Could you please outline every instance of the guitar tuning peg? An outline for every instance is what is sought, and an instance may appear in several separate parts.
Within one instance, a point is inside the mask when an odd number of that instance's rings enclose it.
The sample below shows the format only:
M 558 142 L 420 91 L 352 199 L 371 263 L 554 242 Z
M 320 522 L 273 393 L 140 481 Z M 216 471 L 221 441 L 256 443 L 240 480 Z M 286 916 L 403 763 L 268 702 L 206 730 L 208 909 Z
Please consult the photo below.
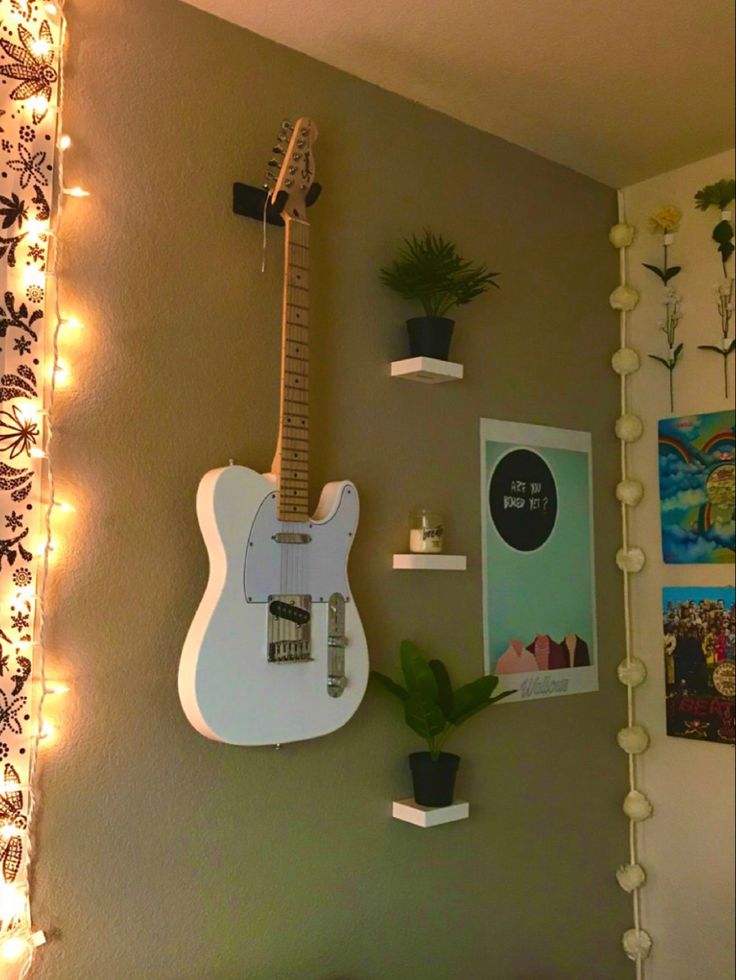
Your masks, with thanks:
M 268 166 L 271 167 L 278 167 L 280 162 L 275 159 L 272 159 L 268 161 Z
M 284 150 L 282 146 L 278 145 L 277 145 L 273 147 L 272 148 L 272 153 L 279 155 L 283 155 L 285 151 Z
M 288 173 L 293 176 L 297 171 L 297 167 L 295 166 L 290 166 L 288 169 Z
M 293 131 L 293 124 L 287 119 L 283 119 L 281 124 L 281 128 L 286 131 L 291 132 Z
M 306 141 L 303 139 L 299 139 L 296 144 L 299 149 L 303 149 L 306 145 Z

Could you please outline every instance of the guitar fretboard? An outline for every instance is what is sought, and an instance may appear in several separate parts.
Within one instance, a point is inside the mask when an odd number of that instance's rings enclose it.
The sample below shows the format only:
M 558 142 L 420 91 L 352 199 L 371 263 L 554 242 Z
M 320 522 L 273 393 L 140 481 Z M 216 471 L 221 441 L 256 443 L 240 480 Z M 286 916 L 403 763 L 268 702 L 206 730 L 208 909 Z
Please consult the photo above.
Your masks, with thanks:
M 285 215 L 285 262 L 282 325 L 282 354 L 279 440 L 273 470 L 279 477 L 277 512 L 279 520 L 287 522 L 304 522 L 309 520 L 308 491 L 309 432 L 309 224 Z

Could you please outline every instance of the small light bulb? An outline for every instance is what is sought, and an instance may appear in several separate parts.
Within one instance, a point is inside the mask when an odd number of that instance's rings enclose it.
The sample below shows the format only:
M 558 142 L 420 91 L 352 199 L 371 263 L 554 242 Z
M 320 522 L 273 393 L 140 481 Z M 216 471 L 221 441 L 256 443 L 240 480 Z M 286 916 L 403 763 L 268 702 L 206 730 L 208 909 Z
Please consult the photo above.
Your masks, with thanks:
M 45 38 L 38 38 L 32 42 L 31 47 L 33 54 L 37 57 L 45 57 L 51 50 L 51 44 Z
M 3 838 L 8 839 L 13 836 L 16 836 L 18 832 L 17 828 L 12 824 L 5 824 L 0 831 L 0 834 Z
M 38 424 L 38 405 L 30 399 L 20 399 L 15 402 L 19 414 L 25 424 Z
M 41 731 L 39 735 L 39 740 L 43 742 L 47 745 L 51 744 L 56 740 L 57 730 L 55 726 L 50 721 L 44 721 Z
M 11 885 L 0 885 L 0 918 L 4 922 L 16 918 L 20 913 L 25 902 L 25 898 L 22 892 L 17 888 Z M 11 791 L 19 789 L 17 785 L 13 785 Z
M 85 326 L 81 321 L 74 317 L 65 318 L 67 317 L 61 319 L 61 325 L 66 328 L 77 330 L 77 329 L 81 329 Z
M 27 232 L 32 239 L 37 239 L 48 234 L 49 231 L 48 224 L 36 218 L 33 218 L 27 221 Z
M 64 501 L 56 501 L 55 506 L 60 512 L 65 513 L 75 513 L 76 511 L 73 505 L 68 502 Z
M 30 456 L 35 459 L 43 459 L 47 458 L 47 454 L 41 447 L 33 446 L 30 451 Z
M 18 589 L 16 593 L 16 598 L 20 601 L 29 601 L 40 597 L 34 592 L 34 586 L 30 585 Z
M 85 198 L 90 196 L 90 192 L 78 186 L 74 186 L 76 187 L 64 188 L 63 193 L 71 197 L 78 198 Z
M 38 116 L 42 116 L 46 114 L 50 107 L 50 101 L 44 96 L 39 95 L 28 99 L 27 104 Z
M 71 376 L 67 366 L 63 361 L 58 361 L 54 372 L 56 385 L 62 387 L 66 386 L 70 381 Z
M 6 962 L 15 963 L 28 953 L 29 949 L 29 945 L 28 941 L 19 937 L 12 937 L 5 940 L 0 947 L 0 951 L 3 958 Z
M 34 267 L 32 267 L 26 270 L 25 277 L 27 287 L 35 286 L 40 288 L 44 288 L 46 284 L 46 276 L 44 272 Z
M 67 134 L 63 134 L 60 138 L 59 143 L 59 148 L 62 152 L 67 150 L 71 147 L 72 143 L 71 137 Z
M 45 687 L 45 693 L 48 695 L 60 696 L 69 693 L 70 687 L 62 683 L 54 682 L 48 682 Z
M 59 12 L 57 5 L 51 2 L 45 3 L 45 9 L 48 14 L 53 17 L 57 16 Z

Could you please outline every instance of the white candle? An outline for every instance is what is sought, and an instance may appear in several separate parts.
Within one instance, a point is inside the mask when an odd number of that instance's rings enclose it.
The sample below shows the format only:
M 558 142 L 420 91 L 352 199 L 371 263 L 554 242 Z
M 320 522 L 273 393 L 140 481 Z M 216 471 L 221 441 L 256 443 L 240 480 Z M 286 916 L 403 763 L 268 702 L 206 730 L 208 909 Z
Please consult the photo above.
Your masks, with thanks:
M 413 553 L 439 553 L 442 551 L 443 535 L 443 527 L 440 525 L 434 527 L 412 528 L 410 531 L 410 551 Z

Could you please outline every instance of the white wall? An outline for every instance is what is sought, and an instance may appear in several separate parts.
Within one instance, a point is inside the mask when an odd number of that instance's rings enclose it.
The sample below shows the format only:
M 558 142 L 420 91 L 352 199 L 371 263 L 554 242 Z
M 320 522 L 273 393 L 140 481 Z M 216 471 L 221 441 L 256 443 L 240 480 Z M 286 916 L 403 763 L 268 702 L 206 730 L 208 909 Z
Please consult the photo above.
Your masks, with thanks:
M 653 980 L 732 980 L 734 973 L 734 748 L 725 745 L 694 742 L 666 736 L 661 617 L 661 590 L 664 585 L 720 586 L 733 584 L 734 566 L 664 565 L 661 556 L 657 476 L 657 420 L 670 415 L 666 369 L 644 355 L 651 352 L 663 355 L 666 344 L 655 323 L 662 315 L 662 289 L 654 275 L 641 267 L 641 262 L 661 263 L 660 241 L 647 230 L 647 215 L 659 205 L 673 203 L 685 214 L 670 257 L 670 264 L 682 264 L 683 270 L 674 283 L 683 297 L 683 314 L 678 339 L 685 343 L 684 358 L 675 373 L 675 415 L 723 410 L 734 405 L 724 397 L 722 360 L 715 354 L 696 350 L 699 343 L 717 343 L 720 335 L 712 288 L 722 273 L 711 233 L 719 214 L 694 210 L 693 196 L 701 186 L 734 174 L 734 153 L 730 151 L 635 185 L 625 190 L 628 220 L 638 228 L 638 236 L 629 252 L 631 283 L 641 290 L 642 299 L 631 319 L 630 344 L 642 354 L 642 368 L 631 380 L 631 409 L 645 420 L 645 435 L 633 446 L 631 471 L 646 483 L 646 498 L 632 514 L 632 541 L 645 549 L 649 563 L 633 582 L 634 635 L 637 654 L 648 664 L 649 682 L 637 690 L 638 719 L 652 734 L 652 746 L 642 759 L 641 786 L 655 805 L 655 817 L 642 826 L 642 862 L 650 878 L 642 893 L 643 924 L 656 942 L 646 975 Z M 733 354 L 731 358 L 731 394 L 733 390 Z

